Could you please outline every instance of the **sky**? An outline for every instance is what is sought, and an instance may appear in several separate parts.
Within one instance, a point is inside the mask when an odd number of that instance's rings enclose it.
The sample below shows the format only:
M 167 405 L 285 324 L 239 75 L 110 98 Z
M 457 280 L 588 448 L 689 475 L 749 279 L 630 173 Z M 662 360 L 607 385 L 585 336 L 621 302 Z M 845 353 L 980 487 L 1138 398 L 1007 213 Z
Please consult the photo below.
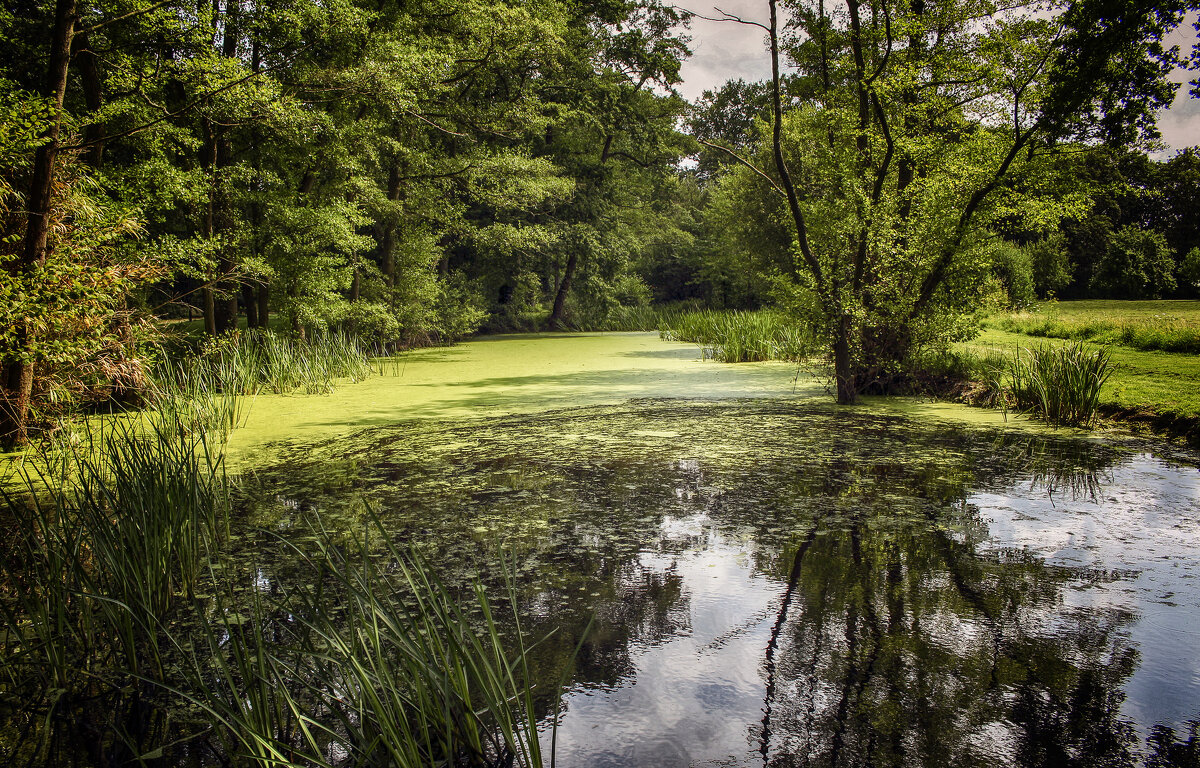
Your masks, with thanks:
M 687 33 L 692 37 L 693 56 L 683 64 L 681 72 L 683 83 L 677 87 L 681 94 L 690 100 L 697 98 L 706 90 L 716 89 L 728 79 L 763 80 L 771 75 L 764 30 L 736 23 L 708 21 L 696 17 Z M 1159 126 L 1167 149 L 1154 155 L 1165 160 L 1184 147 L 1200 145 L 1200 100 L 1189 96 L 1187 83 L 1188 73 L 1178 69 L 1170 78 L 1175 82 L 1184 83 L 1177 92 L 1174 104 L 1159 114 Z M 712 17 L 720 16 L 714 7 L 743 18 L 764 23 L 768 20 L 766 2 L 758 0 L 676 0 L 675 7 Z M 1185 53 L 1189 52 L 1197 34 L 1191 25 L 1194 16 L 1174 31 L 1165 42 L 1169 45 L 1178 45 Z

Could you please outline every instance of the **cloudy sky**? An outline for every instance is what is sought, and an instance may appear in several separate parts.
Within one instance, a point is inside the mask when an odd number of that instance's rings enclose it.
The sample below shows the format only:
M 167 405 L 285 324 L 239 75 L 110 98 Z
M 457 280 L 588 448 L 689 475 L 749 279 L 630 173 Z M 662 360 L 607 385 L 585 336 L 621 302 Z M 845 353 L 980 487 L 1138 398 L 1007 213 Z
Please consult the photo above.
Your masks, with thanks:
M 770 68 L 764 33 L 761 29 L 736 23 L 708 21 L 696 18 L 688 32 L 692 38 L 693 56 L 683 64 L 680 91 L 687 99 L 694 99 L 707 89 L 713 89 L 730 79 L 760 80 L 770 76 Z M 1168 157 L 1181 148 L 1200 144 L 1200 99 L 1191 98 L 1185 85 L 1178 90 L 1174 105 L 1160 114 L 1159 126 L 1169 150 L 1159 156 Z M 720 16 L 713 6 L 743 18 L 765 23 L 767 19 L 767 4 L 761 0 L 727 0 L 715 3 L 711 0 L 676 0 L 675 5 L 679 8 L 712 17 Z M 1189 51 L 1196 38 L 1196 31 L 1186 21 L 1168 39 L 1168 44 L 1177 45 L 1185 52 Z M 1184 82 L 1188 79 L 1186 71 L 1176 71 L 1171 78 L 1176 82 Z

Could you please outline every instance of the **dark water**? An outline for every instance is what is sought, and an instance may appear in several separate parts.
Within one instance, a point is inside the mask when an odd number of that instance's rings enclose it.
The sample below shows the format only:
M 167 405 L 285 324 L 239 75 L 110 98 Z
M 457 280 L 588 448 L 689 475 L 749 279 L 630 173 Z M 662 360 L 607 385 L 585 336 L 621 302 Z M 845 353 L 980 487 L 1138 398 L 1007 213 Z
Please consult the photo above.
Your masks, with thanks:
M 1155 455 L 1145 445 L 995 432 L 772 402 L 644 402 L 456 424 L 402 424 L 293 450 L 250 484 L 251 522 L 298 538 L 315 508 L 327 524 L 355 530 L 374 508 L 397 538 L 418 548 L 452 580 L 475 578 L 499 587 L 504 557 L 514 564 L 525 630 L 535 637 L 548 634 L 535 659 L 548 742 L 557 680 L 567 680 L 556 737 L 558 766 L 1029 765 L 1200 765 L 1200 477 L 1193 457 Z M 288 580 L 286 561 L 265 569 L 265 579 Z

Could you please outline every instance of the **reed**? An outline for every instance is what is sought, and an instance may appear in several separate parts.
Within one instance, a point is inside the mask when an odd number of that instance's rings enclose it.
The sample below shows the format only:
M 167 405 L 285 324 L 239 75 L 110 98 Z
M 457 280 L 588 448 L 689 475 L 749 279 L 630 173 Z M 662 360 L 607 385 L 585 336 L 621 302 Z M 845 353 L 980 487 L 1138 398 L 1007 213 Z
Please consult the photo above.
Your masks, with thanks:
M 314 551 L 307 552 L 285 542 L 293 560 L 303 564 L 301 579 L 279 597 L 254 590 L 249 598 L 229 590 L 204 626 L 205 639 L 191 656 L 189 686 L 176 691 L 209 715 L 224 756 L 240 764 L 263 766 L 295 763 L 328 767 L 357 765 L 422 766 L 542 766 L 546 762 L 537 731 L 527 658 L 529 650 L 521 632 L 512 582 L 508 602 L 516 626 L 507 642 L 483 588 L 476 583 L 468 596 L 459 595 L 438 580 L 419 556 L 398 550 L 375 519 L 356 546 L 334 543 L 330 534 L 320 535 Z
M 1010 360 L 1009 375 L 1009 390 L 1017 408 L 1030 413 L 1054 425 L 1086 427 L 1091 425 L 1097 413 L 1101 389 L 1114 370 L 1110 352 L 1105 348 L 1093 351 L 1080 342 L 1057 346 L 1048 345 L 1019 350 Z
M 815 347 L 814 339 L 806 329 L 788 319 L 781 313 L 767 310 L 753 311 L 726 311 L 705 310 L 683 313 L 659 332 L 665 340 L 693 342 L 702 346 L 702 356 L 724 362 L 746 362 L 768 360 L 800 361 L 808 357 Z
M 155 715 L 154 690 L 143 680 L 165 676 L 161 631 L 200 579 L 205 552 L 227 536 L 228 496 L 221 461 L 210 457 L 203 433 L 194 437 L 146 431 L 126 422 L 116 422 L 75 449 L 66 460 L 42 465 L 58 468 L 54 475 L 26 473 L 24 494 L 5 494 L 3 511 L 13 531 L 0 560 L 0 608 L 4 629 L 0 660 L 0 703 L 6 724 L 19 724 L 20 738 L 3 744 L 10 764 L 51 765 L 67 762 L 61 753 L 69 744 L 88 753 L 91 764 L 117 764 L 131 760 L 165 734 L 165 719 Z

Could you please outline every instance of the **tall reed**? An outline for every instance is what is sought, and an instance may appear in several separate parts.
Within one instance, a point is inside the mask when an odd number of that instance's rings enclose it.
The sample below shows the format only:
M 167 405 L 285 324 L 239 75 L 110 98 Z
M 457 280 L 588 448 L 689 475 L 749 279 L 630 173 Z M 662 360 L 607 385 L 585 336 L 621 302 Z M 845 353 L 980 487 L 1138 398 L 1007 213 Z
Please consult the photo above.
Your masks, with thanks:
M 671 324 L 659 331 L 665 340 L 694 342 L 701 345 L 703 356 L 724 362 L 744 362 L 768 360 L 782 360 L 797 361 L 807 358 L 815 346 L 813 338 L 807 330 L 778 312 L 767 310 L 751 311 L 726 311 L 705 310 L 686 313 L 672 319 Z
M 13 532 L 0 557 L 0 606 L 4 630 L 0 661 L 0 703 L 6 724 L 20 723 L 21 738 L 3 743 L 9 763 L 58 765 L 67 746 L 86 752 L 92 765 L 127 763 L 165 735 L 165 719 L 153 716 L 154 689 L 143 681 L 167 673 L 161 650 L 161 630 L 197 585 L 206 552 L 226 537 L 228 500 L 221 460 L 210 457 L 204 437 L 144 431 L 127 422 L 116 422 L 55 465 L 56 475 L 26 473 L 24 495 L 5 494 L 3 511 Z
M 1051 424 L 1086 427 L 1094 421 L 1098 409 L 1101 389 L 1114 370 L 1109 350 L 1105 348 L 1092 351 L 1079 341 L 1065 345 L 1057 346 L 1048 345 L 1019 350 L 1010 362 L 1009 376 L 1011 394 L 1018 409 L 1029 412 Z
M 267 766 L 296 763 L 319 766 L 522 766 L 538 768 L 546 762 L 537 731 L 526 645 L 520 627 L 512 583 L 508 598 L 516 626 L 511 643 L 505 640 L 487 595 L 477 583 L 469 596 L 460 596 L 437 579 L 421 558 L 398 550 L 375 520 L 375 529 L 354 546 L 334 544 L 330 535 L 321 535 L 313 553 L 285 544 L 307 574 L 280 596 L 225 594 L 205 628 L 205 640 L 192 655 L 188 699 L 211 716 L 223 754 L 242 765 Z

